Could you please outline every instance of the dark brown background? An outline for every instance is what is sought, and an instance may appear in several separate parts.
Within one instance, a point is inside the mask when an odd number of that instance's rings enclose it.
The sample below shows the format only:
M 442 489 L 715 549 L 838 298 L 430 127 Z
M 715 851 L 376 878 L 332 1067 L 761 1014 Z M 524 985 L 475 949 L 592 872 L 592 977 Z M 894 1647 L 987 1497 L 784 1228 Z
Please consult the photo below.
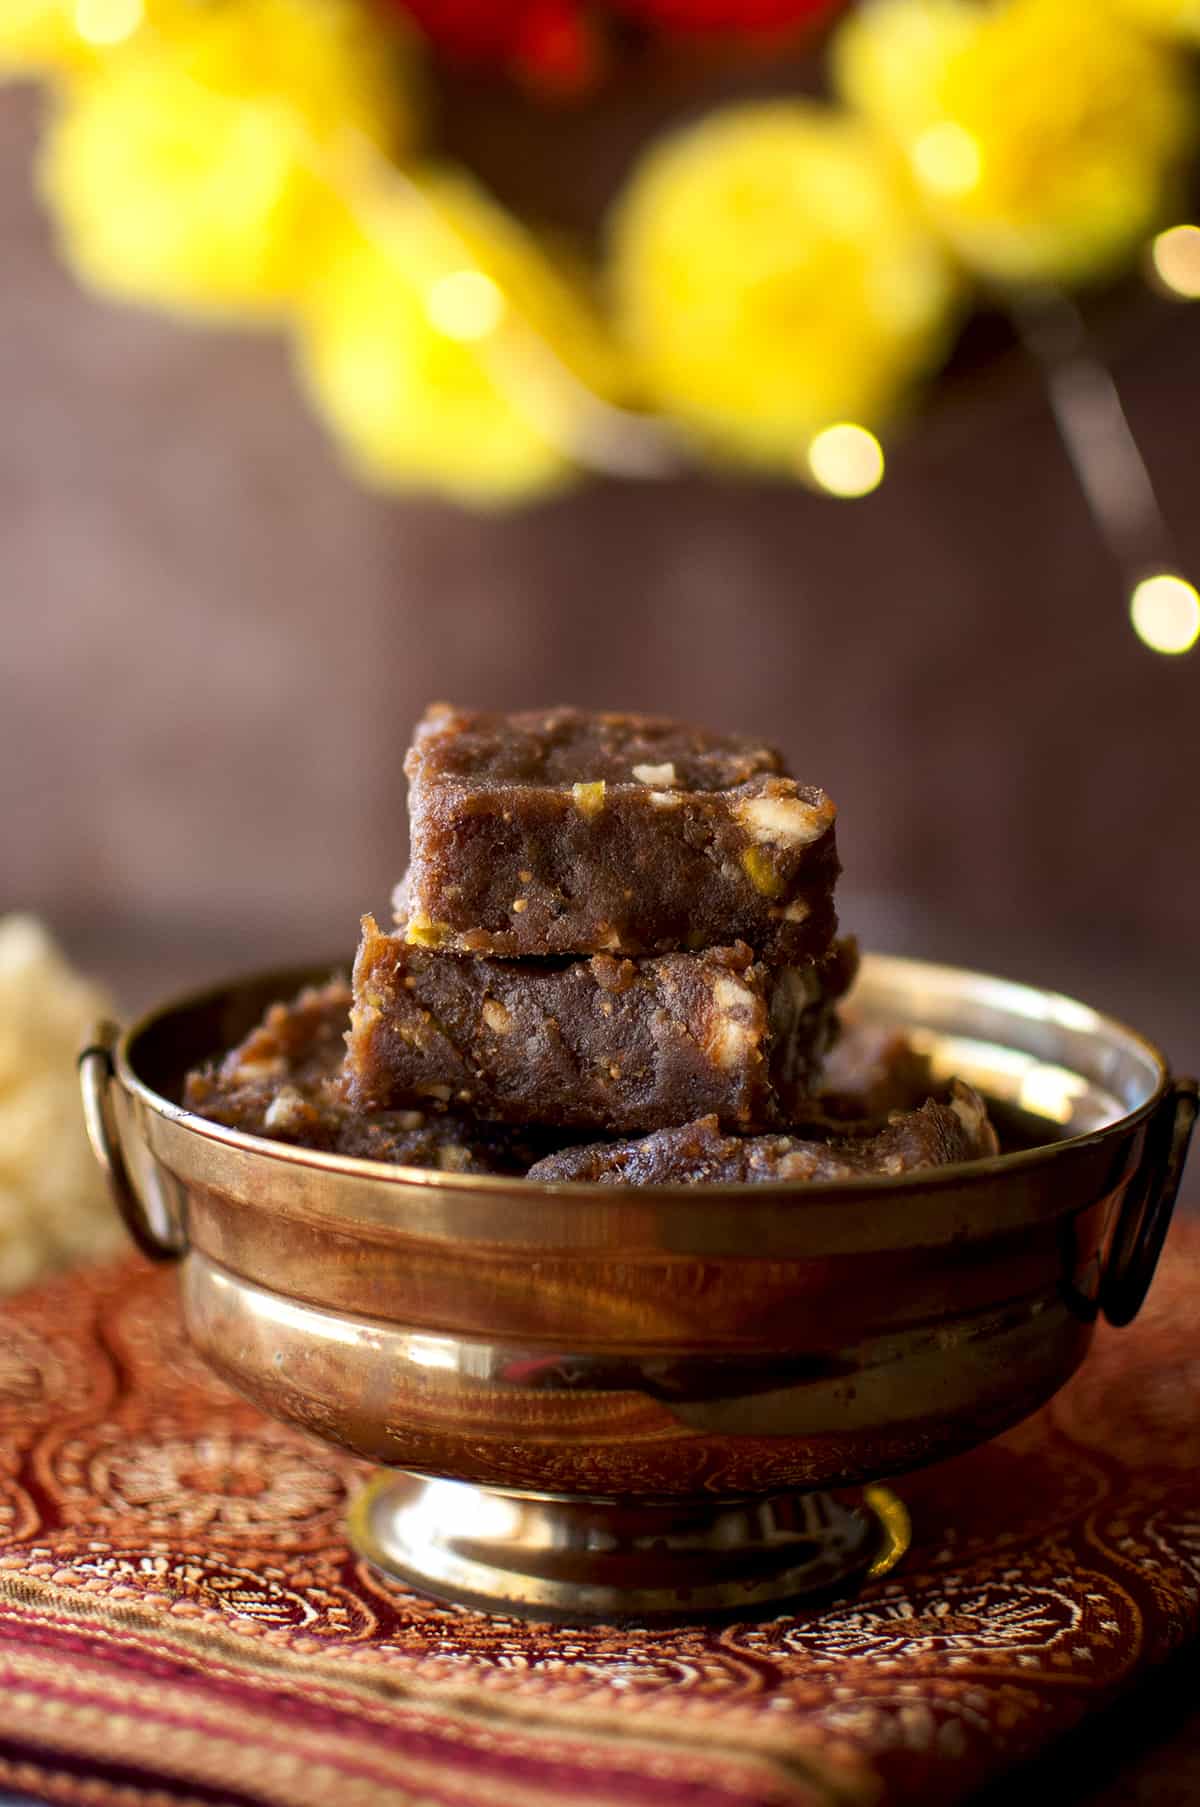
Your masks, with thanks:
M 200 332 L 83 297 L 55 262 L 29 183 L 37 105 L 27 92 L 0 93 L 0 529 L 5 626 L 0 684 L 0 906 L 38 909 L 134 1009 L 157 992 L 259 963 L 351 949 L 360 910 L 382 907 L 404 860 L 403 752 L 414 715 L 433 696 L 504 705 L 559 701 L 668 710 L 774 737 L 841 803 L 845 918 L 870 944 L 971 962 L 1076 992 L 1129 1018 L 1162 1041 L 1180 1066 L 1200 1066 L 1200 658 L 1163 660 L 1138 646 L 1031 373 L 1015 353 L 952 389 L 894 456 L 881 493 L 857 505 L 818 500 L 796 489 L 693 481 L 660 488 L 602 485 L 521 514 L 488 518 L 372 497 L 351 485 L 294 389 L 279 340 Z M 1113 362 L 1189 569 L 1200 575 L 1200 311 L 1147 300 L 1115 319 Z M 1062 1800 L 1173 1803 L 1195 1798 L 1200 1723 L 1163 1744 L 1193 1695 L 1194 1670 L 1185 1672 L 1038 1774 Z M 562 182 L 562 165 L 521 150 L 508 146 L 518 190 L 523 162 Z M 1138 1754 L 1135 1725 L 1157 1754 Z

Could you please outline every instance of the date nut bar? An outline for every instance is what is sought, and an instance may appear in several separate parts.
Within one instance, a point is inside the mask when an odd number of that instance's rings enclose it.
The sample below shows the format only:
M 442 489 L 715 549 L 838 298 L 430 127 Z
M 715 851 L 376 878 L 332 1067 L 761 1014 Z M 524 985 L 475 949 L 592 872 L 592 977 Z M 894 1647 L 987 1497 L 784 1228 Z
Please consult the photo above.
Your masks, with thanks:
M 832 1032 L 834 999 L 848 985 L 854 969 L 854 951 L 843 944 L 823 963 L 772 969 L 757 961 L 745 944 L 693 954 L 677 953 L 635 960 L 603 955 L 568 962 L 496 960 L 429 952 L 384 932 L 367 916 L 354 972 L 354 995 L 346 1070 L 349 1097 L 360 1110 L 439 1106 L 499 1120 L 630 1133 L 711 1114 L 730 1127 L 766 1127 L 790 1121 L 810 1087 Z
M 632 955 L 746 943 L 768 958 L 794 962 L 822 956 L 837 931 L 833 897 L 838 871 L 834 804 L 823 792 L 790 779 L 777 752 L 750 739 L 714 735 L 670 720 L 567 709 L 504 715 L 438 705 L 421 720 L 405 763 L 410 782 L 411 868 L 395 894 L 396 914 L 411 942 L 427 948 L 503 957 L 612 953 Z
M 639 1140 L 590 1144 L 552 1154 L 529 1169 L 529 1179 L 623 1185 L 853 1181 L 871 1177 L 894 1177 L 922 1169 L 978 1159 L 998 1152 L 996 1137 L 979 1094 L 963 1082 L 954 1081 L 947 1103 L 929 1100 L 916 1110 L 895 1114 L 885 1128 L 873 1135 L 821 1141 L 786 1135 L 728 1135 L 712 1115 L 676 1128 L 660 1130 Z
M 251 1134 L 299 1146 L 402 1165 L 433 1168 L 446 1172 L 523 1173 L 531 1162 L 555 1146 L 555 1139 L 503 1125 L 470 1122 L 452 1114 L 435 1114 L 415 1109 L 360 1113 L 351 1109 L 341 1081 L 352 993 L 346 980 L 305 990 L 289 1003 L 274 1003 L 251 1034 L 228 1054 L 189 1073 L 184 1094 L 185 1107 L 208 1120 Z

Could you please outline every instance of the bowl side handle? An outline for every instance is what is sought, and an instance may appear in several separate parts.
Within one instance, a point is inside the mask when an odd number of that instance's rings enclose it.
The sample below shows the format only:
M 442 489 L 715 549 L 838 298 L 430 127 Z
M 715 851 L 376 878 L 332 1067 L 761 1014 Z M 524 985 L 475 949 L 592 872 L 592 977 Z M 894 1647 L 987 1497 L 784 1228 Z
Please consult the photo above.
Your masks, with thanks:
M 145 1256 L 158 1261 L 174 1259 L 182 1252 L 181 1247 L 154 1227 L 133 1184 L 114 1119 L 110 1093 L 116 1081 L 113 1053 L 120 1036 L 120 1026 L 108 1020 L 98 1023 L 91 1042 L 79 1053 L 78 1064 L 85 1124 L 91 1147 L 106 1177 L 114 1202 L 133 1241 Z
M 1198 1111 L 1198 1081 L 1194 1078 L 1177 1078 L 1170 1083 L 1147 1127 L 1141 1165 L 1129 1184 L 1113 1237 L 1101 1289 L 1101 1305 L 1107 1321 L 1115 1327 L 1125 1327 L 1136 1317 L 1148 1293 L 1166 1237 L 1177 1196 Z

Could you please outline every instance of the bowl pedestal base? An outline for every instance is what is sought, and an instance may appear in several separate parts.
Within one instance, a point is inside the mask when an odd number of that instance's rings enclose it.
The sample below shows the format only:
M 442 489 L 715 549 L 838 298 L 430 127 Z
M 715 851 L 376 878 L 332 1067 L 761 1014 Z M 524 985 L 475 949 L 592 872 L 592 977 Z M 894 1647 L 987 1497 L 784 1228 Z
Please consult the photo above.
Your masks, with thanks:
M 355 1499 L 349 1518 L 350 1540 L 357 1553 L 383 1574 L 438 1599 L 493 1613 L 561 1623 L 615 1622 L 664 1623 L 711 1615 L 760 1614 L 770 1606 L 838 1589 L 891 1570 L 909 1547 L 909 1522 L 904 1506 L 886 1488 L 868 1486 L 857 1502 L 819 1491 L 757 1499 L 646 1503 L 511 1492 L 397 1471 L 382 1471 Z

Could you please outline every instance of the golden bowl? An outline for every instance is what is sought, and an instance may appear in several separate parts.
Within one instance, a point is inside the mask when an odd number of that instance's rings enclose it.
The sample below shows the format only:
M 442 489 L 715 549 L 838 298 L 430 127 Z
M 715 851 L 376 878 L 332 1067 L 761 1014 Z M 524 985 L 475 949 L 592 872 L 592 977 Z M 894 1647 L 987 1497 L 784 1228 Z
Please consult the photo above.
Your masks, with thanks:
M 106 1024 L 80 1059 L 89 1132 L 131 1233 L 148 1255 L 179 1260 L 183 1316 L 191 1341 L 223 1377 L 268 1412 L 381 1466 L 351 1512 L 351 1541 L 377 1567 L 443 1599 L 548 1619 L 645 1619 L 754 1609 L 889 1567 L 906 1543 L 904 1508 L 877 1482 L 978 1443 L 1041 1406 L 1084 1360 L 1098 1314 L 1125 1325 L 1140 1307 L 1162 1247 L 1196 1112 L 1197 1082 L 1172 1079 L 1159 1051 L 1135 1032 L 1071 999 L 960 969 L 868 955 L 854 997 L 859 1015 L 906 1029 L 943 1076 L 962 1075 L 987 1095 L 1013 1151 L 968 1165 L 848 1183 L 629 1188 L 548 1184 L 387 1166 L 270 1142 L 206 1122 L 179 1106 L 186 1069 L 241 1039 L 271 1002 L 328 976 L 328 968 L 274 972 L 164 1006 L 124 1033 Z

